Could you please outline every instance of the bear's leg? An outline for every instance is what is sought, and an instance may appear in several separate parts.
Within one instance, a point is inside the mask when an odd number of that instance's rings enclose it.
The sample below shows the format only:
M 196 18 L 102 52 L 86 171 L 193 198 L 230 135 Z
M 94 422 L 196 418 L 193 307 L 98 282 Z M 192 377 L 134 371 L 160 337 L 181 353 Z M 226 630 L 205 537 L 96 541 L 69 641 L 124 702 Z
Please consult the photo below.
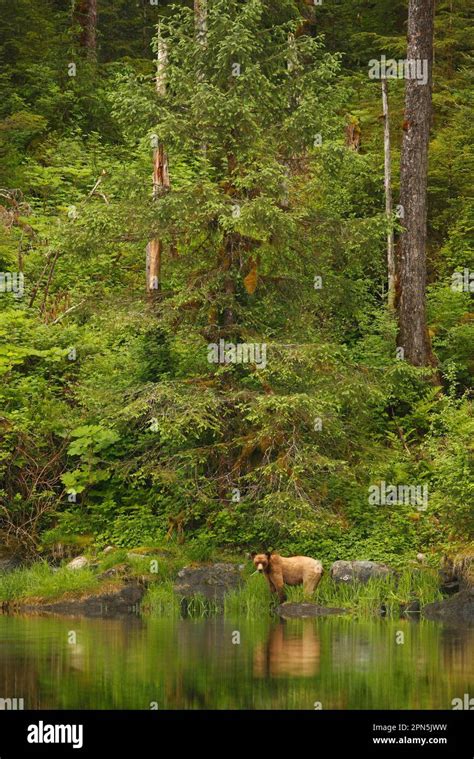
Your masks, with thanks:
M 268 583 L 269 587 L 271 593 L 276 593 L 276 588 L 271 578 L 267 573 L 266 575 L 266 579 Z
M 317 574 L 313 574 L 308 577 L 304 579 L 303 585 L 304 591 L 305 596 L 311 596 L 314 592 L 318 585 L 322 577 L 322 573 Z
M 285 594 L 283 575 L 281 571 L 274 571 L 271 575 L 271 582 L 273 583 L 274 587 L 279 599 L 280 603 L 284 603 L 286 599 L 286 592 Z
M 280 603 L 283 603 L 286 599 L 286 597 L 283 588 L 283 586 L 280 590 L 273 581 L 271 577 L 268 575 L 266 575 L 266 579 L 267 579 L 271 594 L 277 594 L 279 599 Z
M 283 587 L 276 590 L 276 592 L 277 592 L 280 604 L 283 604 L 286 600 L 286 593 Z

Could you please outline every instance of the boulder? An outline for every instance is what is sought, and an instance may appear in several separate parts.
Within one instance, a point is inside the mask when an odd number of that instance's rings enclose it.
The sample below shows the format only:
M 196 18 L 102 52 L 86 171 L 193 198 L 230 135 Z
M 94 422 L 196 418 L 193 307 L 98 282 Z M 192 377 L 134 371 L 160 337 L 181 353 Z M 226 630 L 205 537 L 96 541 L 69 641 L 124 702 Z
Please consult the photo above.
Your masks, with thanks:
M 465 553 L 457 555 L 452 559 L 446 558 L 439 572 L 441 590 L 446 595 L 451 595 L 463 590 L 468 590 L 474 586 L 474 553 Z
M 321 606 L 311 603 L 303 603 L 285 602 L 277 607 L 275 611 L 281 617 L 286 619 L 295 618 L 301 618 L 316 617 L 349 613 L 347 609 L 332 607 L 327 607 Z
M 0 556 L 0 573 L 10 572 L 20 566 L 21 562 L 18 557 L 12 556 Z
M 217 563 L 208 566 L 186 567 L 179 571 L 174 586 L 175 592 L 184 598 L 191 598 L 196 595 L 203 595 L 206 599 L 215 601 L 222 602 L 225 594 L 238 588 L 242 581 L 242 573 L 243 565 L 239 565 L 224 563 Z
M 438 574 L 440 587 L 441 592 L 445 595 L 452 595 L 458 593 L 460 589 L 459 577 L 454 573 L 452 561 L 445 561 Z
M 87 567 L 89 563 L 88 559 L 84 556 L 79 556 L 74 559 L 67 564 L 66 567 L 71 570 L 76 570 L 81 569 Z
M 347 583 L 355 581 L 365 583 L 370 579 L 376 577 L 388 577 L 392 570 L 385 565 L 380 563 L 369 561 L 345 561 L 341 560 L 333 563 L 330 572 L 332 579 L 338 582 L 343 582 Z
M 439 621 L 454 624 L 459 624 L 474 623 L 474 588 L 469 588 L 438 602 L 430 603 L 423 607 L 422 612 L 422 616 L 429 620 Z
M 459 579 L 461 590 L 474 588 L 474 553 L 468 553 L 470 554 L 457 555 L 454 559 L 454 570 Z
M 145 586 L 137 582 L 129 582 L 117 588 L 113 588 L 101 593 L 45 603 L 25 604 L 20 605 L 22 609 L 61 614 L 95 617 L 110 617 L 133 613 L 137 613 L 139 605 L 145 591 Z
M 2 536 L 0 531 L 0 573 L 9 572 L 21 565 L 21 558 L 20 560 L 21 551 L 19 546 L 13 546 L 7 543 Z

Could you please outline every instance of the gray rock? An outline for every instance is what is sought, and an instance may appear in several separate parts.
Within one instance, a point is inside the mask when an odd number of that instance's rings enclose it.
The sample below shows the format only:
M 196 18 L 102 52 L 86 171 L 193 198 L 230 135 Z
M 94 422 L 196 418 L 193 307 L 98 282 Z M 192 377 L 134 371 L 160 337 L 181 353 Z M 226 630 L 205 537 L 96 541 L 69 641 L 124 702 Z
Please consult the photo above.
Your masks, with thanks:
M 84 556 L 79 556 L 74 559 L 67 564 L 67 568 L 71 570 L 76 570 L 81 569 L 87 567 L 89 563 L 88 559 Z
M 18 557 L 12 556 L 7 557 L 3 555 L 0 559 L 0 573 L 10 572 L 20 566 L 21 562 Z
M 19 546 L 13 546 L 7 543 L 1 531 L 0 534 L 0 573 L 10 572 L 21 565 L 21 551 Z
M 348 610 L 346 609 L 333 607 L 325 607 L 310 603 L 299 603 L 287 602 L 278 606 L 275 611 L 281 617 L 289 619 L 292 618 L 303 618 L 324 616 L 342 614 L 347 614 Z
M 439 571 L 440 590 L 445 595 L 452 595 L 457 593 L 461 590 L 460 585 L 459 578 L 454 570 L 452 560 L 446 560 L 443 564 Z
M 457 594 L 460 590 L 460 585 L 459 580 L 455 579 L 448 581 L 441 577 L 440 578 L 440 588 L 441 592 L 445 595 L 452 595 Z
M 470 588 L 462 591 L 444 600 L 428 604 L 422 609 L 422 614 L 426 619 L 454 624 L 459 624 L 474 623 L 474 588 Z
M 0 530 L 0 572 L 10 572 L 20 566 L 23 562 L 24 555 L 23 553 L 22 546 L 4 530 Z
M 212 565 L 195 567 L 185 567 L 178 572 L 177 579 L 174 585 L 174 589 L 176 593 L 185 598 L 190 598 L 196 595 L 202 595 L 207 599 L 220 602 L 224 599 L 225 594 L 238 588 L 242 581 L 242 571 L 237 564 L 217 563 Z
M 137 612 L 141 600 L 145 591 L 145 586 L 135 582 L 130 582 L 116 589 L 94 595 L 72 598 L 66 600 L 46 603 L 21 605 L 21 609 L 33 610 L 43 612 L 94 617 L 107 617 L 118 616 Z
M 474 553 L 473 553 L 455 557 L 454 562 L 454 570 L 459 579 L 461 590 L 474 588 Z
M 365 583 L 370 579 L 374 577 L 387 577 L 392 571 L 386 565 L 370 561 L 341 561 L 333 562 L 330 572 L 332 579 L 338 582 L 343 582 L 347 583 L 355 581 Z
M 446 558 L 440 570 L 440 577 L 441 589 L 444 594 L 450 595 L 459 591 L 468 590 L 474 587 L 474 554 L 465 553 L 454 557 L 454 559 Z

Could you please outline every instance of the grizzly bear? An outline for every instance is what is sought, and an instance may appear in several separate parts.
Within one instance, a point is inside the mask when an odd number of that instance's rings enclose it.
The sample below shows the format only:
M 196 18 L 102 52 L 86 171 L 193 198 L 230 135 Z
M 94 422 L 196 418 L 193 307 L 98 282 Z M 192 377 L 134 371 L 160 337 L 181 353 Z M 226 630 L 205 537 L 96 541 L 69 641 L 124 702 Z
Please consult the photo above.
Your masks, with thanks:
M 265 575 L 271 591 L 277 594 L 280 602 L 284 603 L 286 596 L 284 588 L 285 584 L 293 586 L 303 584 L 305 596 L 310 596 L 317 586 L 323 573 L 323 568 L 321 562 L 310 557 L 300 556 L 285 558 L 276 553 L 269 552 L 258 554 L 252 554 L 253 562 L 257 570 Z
M 288 629 L 285 623 L 281 623 L 272 626 L 266 639 L 254 647 L 253 654 L 253 677 L 305 677 L 317 675 L 320 670 L 320 639 L 316 629 L 313 625 L 304 625 L 300 634 L 295 635 L 294 630 Z

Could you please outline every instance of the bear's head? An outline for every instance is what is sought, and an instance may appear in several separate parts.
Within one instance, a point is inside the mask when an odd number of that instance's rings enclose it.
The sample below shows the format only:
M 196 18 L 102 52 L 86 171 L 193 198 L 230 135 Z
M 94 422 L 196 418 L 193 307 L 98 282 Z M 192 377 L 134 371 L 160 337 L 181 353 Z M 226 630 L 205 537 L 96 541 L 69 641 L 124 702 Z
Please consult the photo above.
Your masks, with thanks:
M 253 561 L 254 565 L 258 571 L 262 573 L 268 571 L 271 557 L 271 553 L 262 553 L 253 555 Z

